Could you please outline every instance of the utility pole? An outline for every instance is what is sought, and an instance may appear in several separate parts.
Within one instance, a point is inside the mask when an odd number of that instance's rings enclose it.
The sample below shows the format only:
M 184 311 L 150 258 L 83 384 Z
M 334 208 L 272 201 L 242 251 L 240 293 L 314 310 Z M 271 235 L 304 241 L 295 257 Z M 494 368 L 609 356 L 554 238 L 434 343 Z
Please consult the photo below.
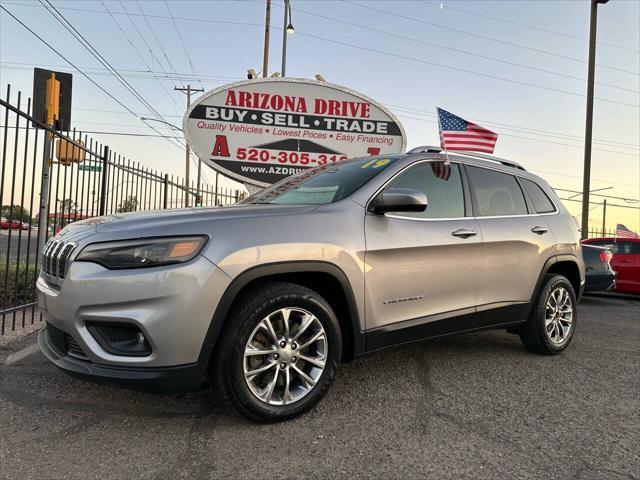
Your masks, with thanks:
M 185 191 L 184 208 L 189 207 L 189 170 L 190 150 L 188 144 L 185 144 L 185 181 L 186 187 Z M 189 83 L 186 88 L 184 87 L 180 88 L 178 87 L 174 87 L 174 90 L 179 91 L 186 94 L 187 98 L 187 110 L 189 109 L 191 101 L 191 94 L 205 91 L 202 89 L 192 89 Z M 198 195 L 200 194 L 201 172 L 201 161 L 199 158 L 198 163 L 197 194 Z
M 265 30 L 264 43 L 263 62 L 263 66 L 262 70 L 263 74 L 263 78 L 267 78 L 268 74 L 268 68 L 269 46 L 270 24 L 270 20 L 271 0 L 266 0 L 266 7 Z
M 581 232 L 582 239 L 587 238 L 588 234 L 589 206 L 590 175 L 591 171 L 592 131 L 593 121 L 594 82 L 595 68 L 596 39 L 597 19 L 597 9 L 599 3 L 605 4 L 610 0 L 591 0 L 590 23 L 589 49 L 588 68 L 587 91 L 586 125 L 585 130 L 585 145 L 583 175 L 582 231 Z
M 603 202 L 603 208 L 602 227 L 602 235 L 603 237 L 607 235 L 605 235 L 606 213 L 607 203 L 607 199 L 604 199 Z

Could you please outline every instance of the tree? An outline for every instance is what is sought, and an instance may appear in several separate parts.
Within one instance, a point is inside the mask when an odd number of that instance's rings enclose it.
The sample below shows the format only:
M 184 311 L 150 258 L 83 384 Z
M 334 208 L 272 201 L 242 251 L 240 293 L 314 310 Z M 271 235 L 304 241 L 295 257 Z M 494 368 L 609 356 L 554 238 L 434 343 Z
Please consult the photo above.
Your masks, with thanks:
M 73 215 L 77 213 L 78 213 L 78 207 L 77 203 L 72 200 L 71 198 L 63 199 L 60 203 L 60 213 L 62 214 L 66 214 Z
M 136 196 L 128 196 L 125 200 L 121 202 L 116 211 L 120 213 L 136 211 L 138 207 L 138 201 Z
M 31 223 L 32 221 L 30 213 L 28 210 L 18 205 L 2 205 L 1 210 L 1 216 L 7 218 L 7 219 L 11 218 L 13 220 L 21 221 L 25 223 Z

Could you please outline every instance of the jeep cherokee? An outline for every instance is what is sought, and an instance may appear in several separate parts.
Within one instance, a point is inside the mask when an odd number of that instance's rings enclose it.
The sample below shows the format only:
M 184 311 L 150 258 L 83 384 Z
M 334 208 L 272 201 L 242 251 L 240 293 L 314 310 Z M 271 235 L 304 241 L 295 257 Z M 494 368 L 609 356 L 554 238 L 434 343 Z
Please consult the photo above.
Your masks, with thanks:
M 210 380 L 219 385 L 241 413 L 256 421 L 277 421 L 293 417 L 311 408 L 329 388 L 339 363 L 393 345 L 458 333 L 497 328 L 518 334 L 526 348 L 539 354 L 557 354 L 568 346 L 576 329 L 576 305 L 585 281 L 577 225 L 546 182 L 512 162 L 481 154 L 441 152 L 439 148 L 422 147 L 405 154 L 362 158 L 316 166 L 267 188 L 231 207 L 155 211 L 97 217 L 71 224 L 46 243 L 42 270 L 37 282 L 38 302 L 47 322 L 38 339 L 47 359 L 70 374 L 137 387 L 171 390 L 198 388 Z

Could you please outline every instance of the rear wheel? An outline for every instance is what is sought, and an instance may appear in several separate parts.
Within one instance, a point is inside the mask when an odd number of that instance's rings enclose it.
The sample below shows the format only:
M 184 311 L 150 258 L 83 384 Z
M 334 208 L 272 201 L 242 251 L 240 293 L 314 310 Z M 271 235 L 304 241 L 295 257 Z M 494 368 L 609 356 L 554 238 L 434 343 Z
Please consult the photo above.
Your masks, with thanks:
M 559 353 L 569 345 L 574 334 L 577 320 L 577 303 L 575 293 L 571 284 L 563 275 L 547 275 L 535 301 L 533 308 L 527 322 L 520 331 L 520 337 L 524 345 L 533 352 L 550 355 Z
M 341 351 L 341 339 L 338 321 L 329 304 L 317 293 L 300 285 L 285 283 L 273 283 L 261 287 L 245 299 L 244 305 L 234 311 L 229 319 L 230 326 L 221 339 L 217 368 L 229 399 L 240 412 L 253 420 L 263 422 L 286 420 L 301 414 L 316 404 L 328 389 L 335 375 Z

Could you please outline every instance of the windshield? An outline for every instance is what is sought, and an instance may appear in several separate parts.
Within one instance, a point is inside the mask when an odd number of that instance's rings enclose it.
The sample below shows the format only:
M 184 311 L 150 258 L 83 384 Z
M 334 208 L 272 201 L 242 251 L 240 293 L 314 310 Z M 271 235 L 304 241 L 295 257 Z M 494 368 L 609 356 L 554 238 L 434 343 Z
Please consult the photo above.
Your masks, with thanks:
M 341 200 L 356 191 L 395 161 L 398 157 L 388 156 L 386 157 L 368 157 L 361 159 L 343 161 L 338 163 L 319 166 L 305 171 L 297 175 L 285 179 L 245 199 L 242 203 L 297 204 L 309 204 L 316 205 L 332 203 Z

